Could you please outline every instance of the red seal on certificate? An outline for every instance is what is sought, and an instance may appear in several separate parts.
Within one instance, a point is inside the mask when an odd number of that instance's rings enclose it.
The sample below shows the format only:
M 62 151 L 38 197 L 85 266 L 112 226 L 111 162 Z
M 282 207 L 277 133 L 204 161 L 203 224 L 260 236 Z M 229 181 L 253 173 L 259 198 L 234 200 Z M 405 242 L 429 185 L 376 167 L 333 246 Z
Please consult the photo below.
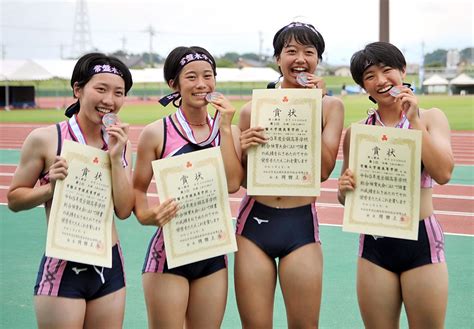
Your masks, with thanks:
M 114 113 L 108 113 L 104 115 L 102 119 L 102 122 L 105 127 L 108 127 L 117 123 L 118 119 L 117 115 Z
M 218 237 L 219 240 L 225 240 L 226 238 L 226 234 L 223 232 L 219 232 Z

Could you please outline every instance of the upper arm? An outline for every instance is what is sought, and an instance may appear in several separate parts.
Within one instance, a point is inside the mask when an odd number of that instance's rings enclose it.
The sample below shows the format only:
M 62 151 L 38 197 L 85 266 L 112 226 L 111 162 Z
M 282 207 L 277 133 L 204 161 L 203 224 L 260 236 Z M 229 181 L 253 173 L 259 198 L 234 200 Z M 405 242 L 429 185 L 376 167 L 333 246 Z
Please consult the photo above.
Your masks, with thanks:
M 250 101 L 243 106 L 240 112 L 239 122 L 238 127 L 240 131 L 244 131 L 250 128 L 251 112 L 251 101 Z
M 351 128 L 348 128 L 345 133 L 344 139 L 343 142 L 343 163 L 341 169 L 341 176 L 344 172 L 348 167 L 349 160 L 350 146 L 350 142 Z
M 238 126 L 233 125 L 231 126 L 232 130 L 233 143 L 234 145 L 235 151 L 240 162 L 242 153 L 241 149 L 240 138 L 241 131 Z
M 51 131 L 50 127 L 46 128 L 40 128 L 32 131 L 24 141 L 21 151 L 20 162 L 13 177 L 10 187 L 10 191 L 11 191 L 19 187 L 34 187 L 40 176 L 45 171 L 47 166 L 46 161 L 49 152 L 51 153 L 51 157 L 54 158 L 54 148 L 48 148 L 54 135 Z
M 449 123 L 446 116 L 441 110 L 436 108 L 433 108 L 428 111 L 424 111 L 424 117 L 426 117 L 427 125 L 427 129 L 429 133 L 433 140 L 434 144 L 439 150 L 447 152 L 452 155 L 450 128 Z
M 322 140 L 324 144 L 328 147 L 335 159 L 339 148 L 340 140 L 344 122 L 344 107 L 342 101 L 339 99 L 334 97 L 326 96 L 323 100 L 323 121 Z
M 152 165 L 152 161 L 156 160 L 161 152 L 163 141 L 163 137 L 162 120 L 159 121 L 147 126 L 140 135 L 137 150 L 137 155 L 133 177 L 133 182 L 134 188 L 144 192 L 148 191 L 147 190 L 153 175 Z

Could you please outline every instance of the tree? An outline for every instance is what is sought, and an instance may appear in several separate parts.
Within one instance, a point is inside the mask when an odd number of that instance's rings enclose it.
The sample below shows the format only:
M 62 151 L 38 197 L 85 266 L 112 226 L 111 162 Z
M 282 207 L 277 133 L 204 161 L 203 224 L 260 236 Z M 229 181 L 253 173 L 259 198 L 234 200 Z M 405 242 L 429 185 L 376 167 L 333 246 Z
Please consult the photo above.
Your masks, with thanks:
M 219 58 L 217 59 L 216 60 L 216 66 L 219 67 L 232 68 L 236 67 L 236 66 L 235 62 L 228 60 L 230 59 L 224 58 Z
M 426 54 L 424 58 L 424 65 L 427 67 L 435 67 L 446 66 L 447 56 L 447 50 L 443 49 L 438 49 L 433 52 Z
M 246 53 L 241 56 L 243 58 L 252 60 L 257 61 L 261 61 L 261 59 L 259 55 L 254 53 Z
M 234 52 L 229 52 L 227 53 L 226 53 L 222 56 L 218 58 L 220 59 L 224 59 L 231 62 L 236 63 L 237 63 L 238 60 L 240 56 L 238 53 Z
M 474 48 L 472 47 L 468 48 L 466 48 L 460 51 L 460 60 L 463 61 L 464 61 L 470 64 L 474 63 Z

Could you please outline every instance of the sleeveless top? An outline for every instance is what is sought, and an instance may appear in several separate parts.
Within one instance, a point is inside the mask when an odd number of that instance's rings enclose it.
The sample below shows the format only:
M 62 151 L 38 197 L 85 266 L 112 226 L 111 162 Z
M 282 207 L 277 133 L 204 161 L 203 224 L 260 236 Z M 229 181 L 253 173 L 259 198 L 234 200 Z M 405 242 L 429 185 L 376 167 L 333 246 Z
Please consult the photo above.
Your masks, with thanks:
M 193 143 L 183 135 L 172 119 L 170 114 L 170 116 L 163 118 L 164 138 L 163 142 L 163 146 L 161 154 L 159 158 L 165 158 L 200 150 L 206 149 L 212 147 L 217 146 L 221 143 L 215 139 L 212 143 L 205 146 L 200 146 Z

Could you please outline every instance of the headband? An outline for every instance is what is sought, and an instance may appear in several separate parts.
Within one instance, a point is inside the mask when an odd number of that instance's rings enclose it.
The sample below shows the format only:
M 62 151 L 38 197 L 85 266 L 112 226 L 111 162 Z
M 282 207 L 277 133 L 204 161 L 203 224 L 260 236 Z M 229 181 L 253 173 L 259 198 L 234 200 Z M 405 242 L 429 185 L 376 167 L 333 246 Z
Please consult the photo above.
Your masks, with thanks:
M 179 62 L 181 68 L 180 69 L 186 65 L 194 61 L 201 60 L 209 62 L 211 65 L 212 66 L 214 67 L 214 63 L 206 54 L 202 53 L 191 53 L 182 57 L 180 61 Z
M 214 73 L 214 75 L 217 75 L 215 70 L 214 63 L 210 57 L 203 53 L 191 53 L 182 57 L 179 62 L 180 67 L 179 68 L 176 75 L 177 76 L 184 66 L 192 62 L 200 60 L 203 61 L 210 63 Z M 181 97 L 180 93 L 178 92 L 174 92 L 170 94 L 163 97 L 159 99 L 159 103 L 164 106 L 166 106 L 170 103 L 173 102 Z
M 90 75 L 92 75 L 102 73 L 110 73 L 118 75 L 122 77 L 123 77 L 123 75 L 121 71 L 115 67 L 108 64 L 101 64 L 103 65 L 97 64 L 90 70 Z
M 304 27 L 309 29 L 314 32 L 314 33 L 319 34 L 316 30 L 313 25 L 299 22 L 294 22 L 289 24 L 283 29 L 285 30 L 296 27 Z

